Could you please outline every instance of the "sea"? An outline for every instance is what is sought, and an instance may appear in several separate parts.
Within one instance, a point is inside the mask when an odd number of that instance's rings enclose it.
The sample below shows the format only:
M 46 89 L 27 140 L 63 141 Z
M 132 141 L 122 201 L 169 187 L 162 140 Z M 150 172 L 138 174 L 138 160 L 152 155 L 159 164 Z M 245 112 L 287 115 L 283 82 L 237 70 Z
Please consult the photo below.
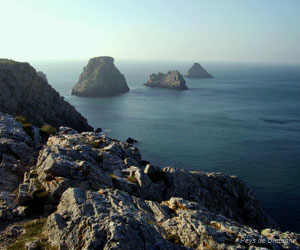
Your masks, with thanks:
M 139 141 L 136 145 L 140 150 L 144 159 L 161 166 L 172 166 L 190 170 L 221 172 L 238 176 L 248 184 L 264 209 L 279 225 L 283 231 L 289 230 L 300 233 L 300 65 L 211 62 L 198 62 L 215 77 L 211 79 L 185 79 L 190 90 L 182 91 L 168 89 L 148 88 L 143 85 L 151 73 L 166 72 L 177 69 L 184 75 L 194 62 L 131 60 L 115 60 L 115 64 L 126 77 L 130 92 L 115 97 L 89 98 L 71 96 L 71 91 L 88 60 L 32 61 L 31 65 L 45 73 L 50 84 L 87 119 L 91 126 L 102 128 L 108 136 L 122 140 L 132 137 Z

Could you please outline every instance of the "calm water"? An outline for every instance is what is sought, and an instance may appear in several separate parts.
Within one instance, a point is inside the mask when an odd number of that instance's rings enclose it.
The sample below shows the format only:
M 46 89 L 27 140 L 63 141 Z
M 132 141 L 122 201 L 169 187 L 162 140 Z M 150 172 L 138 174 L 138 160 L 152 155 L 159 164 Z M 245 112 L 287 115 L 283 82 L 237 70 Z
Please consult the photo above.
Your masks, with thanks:
M 204 63 L 203 66 L 216 77 L 212 79 L 186 80 L 190 89 L 186 91 L 147 88 L 142 85 L 153 72 L 165 72 L 171 69 L 178 69 L 184 74 L 192 63 L 178 62 L 120 61 L 115 63 L 125 76 L 131 91 L 120 96 L 108 98 L 83 98 L 71 96 L 70 91 L 78 78 L 86 61 L 51 62 L 31 62 L 37 69 L 45 72 L 51 85 L 58 91 L 86 117 L 92 126 L 104 129 L 108 135 L 123 140 L 130 136 L 138 140 L 138 146 L 143 154 L 143 158 L 164 166 L 171 165 L 191 170 L 218 171 L 239 176 L 250 185 L 257 198 L 268 213 L 275 218 L 283 230 L 291 230 L 300 232 L 300 79 L 300 66 L 290 65 L 272 65 L 217 63 Z

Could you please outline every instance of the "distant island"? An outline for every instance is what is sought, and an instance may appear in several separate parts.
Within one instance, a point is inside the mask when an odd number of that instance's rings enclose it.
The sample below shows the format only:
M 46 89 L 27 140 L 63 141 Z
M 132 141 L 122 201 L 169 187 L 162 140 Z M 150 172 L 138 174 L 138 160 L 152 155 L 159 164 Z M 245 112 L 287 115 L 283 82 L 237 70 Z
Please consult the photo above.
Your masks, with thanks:
M 213 78 L 213 76 L 206 71 L 199 63 L 194 63 L 192 67 L 190 68 L 185 76 L 187 78 Z
M 107 56 L 103 56 L 101 57 L 97 57 L 90 59 L 86 67 L 85 66 L 81 75 L 78 82 L 72 90 L 72 95 L 80 96 L 85 97 L 97 97 L 112 96 L 127 92 L 130 90 L 126 82 L 124 75 L 115 67 L 114 62 L 114 58 Z
M 155 74 L 156 73 L 151 74 L 148 80 L 144 85 L 148 87 L 167 88 L 179 90 L 187 90 L 188 88 L 184 79 L 182 75 L 176 70 L 172 71 L 169 71 L 169 72 L 165 74 L 161 73 Z

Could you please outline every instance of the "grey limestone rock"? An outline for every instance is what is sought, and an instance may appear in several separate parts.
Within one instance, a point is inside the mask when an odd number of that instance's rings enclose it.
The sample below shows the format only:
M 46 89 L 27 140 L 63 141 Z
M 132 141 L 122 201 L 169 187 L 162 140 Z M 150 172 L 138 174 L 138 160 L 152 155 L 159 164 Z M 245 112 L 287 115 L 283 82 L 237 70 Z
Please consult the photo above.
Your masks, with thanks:
M 199 63 L 194 63 L 192 67 L 190 68 L 185 76 L 187 78 L 213 78 L 213 76 L 206 71 Z
M 76 188 L 69 188 L 63 194 L 56 211 L 50 215 L 44 228 L 44 232 L 48 237 L 49 243 L 61 249 L 139 249 L 215 249 L 220 250 L 233 249 L 299 249 L 299 234 L 287 232 L 284 233 L 267 229 L 260 231 L 238 223 L 223 216 L 210 211 L 198 203 L 175 197 L 161 203 L 142 199 L 116 189 L 102 188 L 96 192 L 86 191 Z
M 44 79 L 37 74 L 36 70 L 27 63 L 23 63 L 5 59 L 0 59 L 0 112 L 4 112 L 16 116 L 24 116 L 31 123 L 37 126 L 41 126 L 47 123 L 54 127 L 65 126 L 71 127 L 79 131 L 93 131 L 92 127 L 88 125 L 87 121 L 81 114 L 76 111 L 74 107 L 64 100 L 64 98 L 60 96 L 58 92 L 53 89 Z
M 85 66 L 82 73 L 80 76 L 79 80 L 72 90 L 72 95 L 88 97 L 96 97 L 111 96 L 121 94 L 129 91 L 124 75 L 115 67 L 113 57 L 103 56 L 101 57 L 97 57 L 90 59 L 86 67 Z
M 175 71 L 169 71 L 169 72 L 165 74 L 161 73 L 155 74 L 156 73 L 151 74 L 148 80 L 144 85 L 148 87 L 168 88 L 179 90 L 187 90 L 188 88 L 185 81 L 183 77 L 179 72 L 180 71 L 173 70 Z

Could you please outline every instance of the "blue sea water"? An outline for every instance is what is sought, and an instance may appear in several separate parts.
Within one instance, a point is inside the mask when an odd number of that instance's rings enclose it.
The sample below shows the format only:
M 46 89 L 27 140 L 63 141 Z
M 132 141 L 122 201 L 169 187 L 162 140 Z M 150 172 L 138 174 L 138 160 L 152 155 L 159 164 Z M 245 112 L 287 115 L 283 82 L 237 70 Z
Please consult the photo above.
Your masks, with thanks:
M 187 79 L 188 91 L 146 88 L 142 85 L 152 72 L 166 72 L 174 68 L 185 73 L 193 62 L 139 61 L 116 61 L 116 65 L 125 76 L 130 89 L 130 93 L 108 98 L 86 98 L 71 96 L 70 92 L 87 61 L 81 61 L 62 61 L 30 62 L 34 67 L 46 73 L 50 84 L 58 91 L 86 117 L 92 126 L 104 129 L 109 136 L 124 140 L 130 136 L 140 141 L 137 145 L 141 151 L 144 159 L 149 160 L 162 166 L 173 166 L 191 170 L 216 171 L 239 176 L 250 186 L 265 210 L 276 220 L 283 230 L 300 232 L 300 92 L 300 65 L 217 63 L 204 63 L 203 66 L 216 77 L 212 79 Z

